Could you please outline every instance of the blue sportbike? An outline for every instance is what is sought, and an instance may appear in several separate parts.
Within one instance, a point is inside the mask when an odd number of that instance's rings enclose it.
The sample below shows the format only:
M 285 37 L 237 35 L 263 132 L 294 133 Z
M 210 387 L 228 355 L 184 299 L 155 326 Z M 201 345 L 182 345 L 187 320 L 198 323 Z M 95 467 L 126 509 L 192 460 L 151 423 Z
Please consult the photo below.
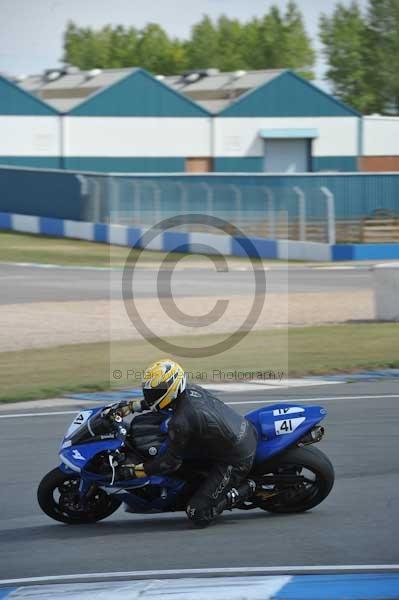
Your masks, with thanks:
M 63 439 L 59 453 L 61 464 L 42 479 L 38 489 L 38 500 L 41 508 L 48 516 L 63 523 L 74 524 L 92 523 L 110 516 L 125 502 L 128 512 L 143 514 L 184 511 L 190 498 L 205 478 L 210 467 L 205 448 L 201 448 L 199 453 L 188 452 L 180 470 L 168 476 L 152 476 L 125 480 L 119 475 L 128 470 L 119 467 L 127 463 L 138 464 L 164 452 L 167 447 L 168 422 L 171 416 L 171 412 L 145 413 L 122 418 L 119 403 L 81 411 L 72 422 Z M 246 418 L 254 424 L 258 433 L 258 445 L 253 468 L 249 476 L 257 484 L 253 496 L 235 507 L 241 510 L 261 509 L 274 513 L 299 513 L 317 506 L 328 496 L 334 484 L 334 469 L 328 457 L 313 445 L 322 439 L 325 430 L 320 424 L 327 414 L 323 407 L 293 405 L 284 403 L 266 406 L 247 414 Z

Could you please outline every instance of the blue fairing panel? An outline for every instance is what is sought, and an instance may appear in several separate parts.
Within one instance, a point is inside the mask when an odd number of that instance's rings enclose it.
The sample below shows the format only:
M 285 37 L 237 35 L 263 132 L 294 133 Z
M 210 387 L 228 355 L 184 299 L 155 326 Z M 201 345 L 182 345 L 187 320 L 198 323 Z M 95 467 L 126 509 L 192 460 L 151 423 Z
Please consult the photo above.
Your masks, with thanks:
M 270 458 L 276 454 L 288 448 L 297 442 L 326 416 L 327 412 L 324 408 L 317 406 L 311 406 L 289 405 L 285 403 L 273 405 L 261 408 L 247 414 L 246 417 L 256 427 L 259 439 L 255 462 L 262 462 Z
M 62 449 L 60 453 L 61 460 L 65 461 L 66 465 L 75 471 L 79 471 L 86 466 L 87 463 L 97 454 L 109 450 L 114 450 L 120 448 L 123 443 L 120 439 L 107 439 L 107 440 L 74 446 Z

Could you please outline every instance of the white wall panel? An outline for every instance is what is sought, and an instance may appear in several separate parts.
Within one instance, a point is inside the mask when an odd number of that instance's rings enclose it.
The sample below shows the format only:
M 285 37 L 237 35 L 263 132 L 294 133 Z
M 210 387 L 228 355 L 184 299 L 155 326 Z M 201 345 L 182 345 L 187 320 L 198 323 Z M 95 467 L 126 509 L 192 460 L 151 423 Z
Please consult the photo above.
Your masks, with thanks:
M 94 224 L 89 222 L 84 222 L 68 220 L 64 220 L 64 237 L 68 237 L 72 238 L 88 240 L 90 241 L 94 240 Z
M 260 137 L 259 133 L 261 129 L 315 129 L 319 130 L 319 137 L 313 142 L 313 155 L 317 157 L 328 156 L 356 156 L 358 152 L 358 118 L 342 117 L 317 118 L 215 118 L 214 147 L 214 156 L 227 157 L 264 156 L 264 141 Z
M 200 246 L 199 250 L 201 253 L 212 254 L 231 255 L 232 251 L 232 238 L 229 236 L 209 233 L 195 232 L 191 232 L 189 235 L 189 241 L 191 252 L 197 252 L 196 247 Z M 202 250 L 201 246 L 205 246 Z
M 108 242 L 111 244 L 117 245 L 128 246 L 128 231 L 127 227 L 119 225 L 113 224 L 108 226 L 109 236 Z
M 277 240 L 277 257 L 281 260 L 299 260 L 330 261 L 332 260 L 331 253 L 331 246 L 325 243 L 309 242 L 305 242 L 290 240 Z
M 59 117 L 45 116 L 8 116 L 2 115 L 0 118 L 0 156 L 32 156 L 36 157 L 45 156 L 58 156 L 60 135 Z
M 210 118 L 154 118 L 134 117 L 130 118 L 114 117 L 66 117 L 65 122 L 65 150 L 67 156 L 98 156 L 117 157 L 121 156 L 154 157 L 203 157 L 210 156 Z
M 36 234 L 40 232 L 40 226 L 39 217 L 27 215 L 15 214 L 11 214 L 12 229 L 18 231 L 30 233 L 36 233 Z
M 363 123 L 363 141 L 364 139 L 363 154 L 366 156 L 399 156 L 399 118 L 389 117 L 365 117 Z

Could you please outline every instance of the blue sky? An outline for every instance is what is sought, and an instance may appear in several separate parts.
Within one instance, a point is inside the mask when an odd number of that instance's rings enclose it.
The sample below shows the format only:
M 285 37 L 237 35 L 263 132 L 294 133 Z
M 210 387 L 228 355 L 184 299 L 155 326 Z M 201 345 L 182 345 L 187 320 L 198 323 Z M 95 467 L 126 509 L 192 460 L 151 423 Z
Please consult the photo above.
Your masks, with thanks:
M 191 26 L 206 13 L 215 18 L 223 13 L 231 17 L 247 20 L 256 15 L 263 15 L 272 3 L 284 7 L 286 2 L 273 0 L 100 0 L 0 0 L 0 72 L 18 75 L 37 73 L 44 69 L 58 66 L 62 53 L 62 35 L 67 21 L 71 19 L 83 26 L 101 27 L 107 23 L 133 25 L 139 28 L 150 22 L 156 22 L 162 25 L 169 34 L 180 37 L 187 37 Z M 318 20 L 321 12 L 330 13 L 337 0 L 296 0 L 305 17 L 307 30 L 313 39 L 315 48 L 320 51 L 320 45 L 317 38 Z M 317 68 L 317 75 L 319 80 L 323 78 L 324 64 L 320 57 Z M 360 0 L 360 5 L 365 6 L 367 0 Z M 349 4 L 351 0 L 340 0 L 344 4 Z

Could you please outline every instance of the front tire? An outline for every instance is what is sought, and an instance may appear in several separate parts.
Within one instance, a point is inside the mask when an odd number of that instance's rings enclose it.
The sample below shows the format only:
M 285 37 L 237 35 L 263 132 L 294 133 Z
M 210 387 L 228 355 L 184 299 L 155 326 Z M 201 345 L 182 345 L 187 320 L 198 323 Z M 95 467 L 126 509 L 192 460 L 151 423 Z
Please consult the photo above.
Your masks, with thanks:
M 53 519 L 57 521 L 69 524 L 84 524 L 93 523 L 103 519 L 109 516 L 117 510 L 121 504 L 121 501 L 99 489 L 84 508 L 80 508 L 78 502 L 79 498 L 78 493 L 80 478 L 79 474 L 70 474 L 64 473 L 60 468 L 55 468 L 46 475 L 39 484 L 37 495 L 38 502 L 43 512 Z
M 333 465 L 326 455 L 315 447 L 294 447 L 275 459 L 258 466 L 256 470 L 258 489 L 255 498 L 256 505 L 260 508 L 269 512 L 283 514 L 304 512 L 313 508 L 322 502 L 329 494 L 333 486 L 335 477 Z M 277 484 L 273 486 L 267 485 L 267 475 L 272 476 L 296 475 L 303 478 L 302 483 L 290 484 Z

